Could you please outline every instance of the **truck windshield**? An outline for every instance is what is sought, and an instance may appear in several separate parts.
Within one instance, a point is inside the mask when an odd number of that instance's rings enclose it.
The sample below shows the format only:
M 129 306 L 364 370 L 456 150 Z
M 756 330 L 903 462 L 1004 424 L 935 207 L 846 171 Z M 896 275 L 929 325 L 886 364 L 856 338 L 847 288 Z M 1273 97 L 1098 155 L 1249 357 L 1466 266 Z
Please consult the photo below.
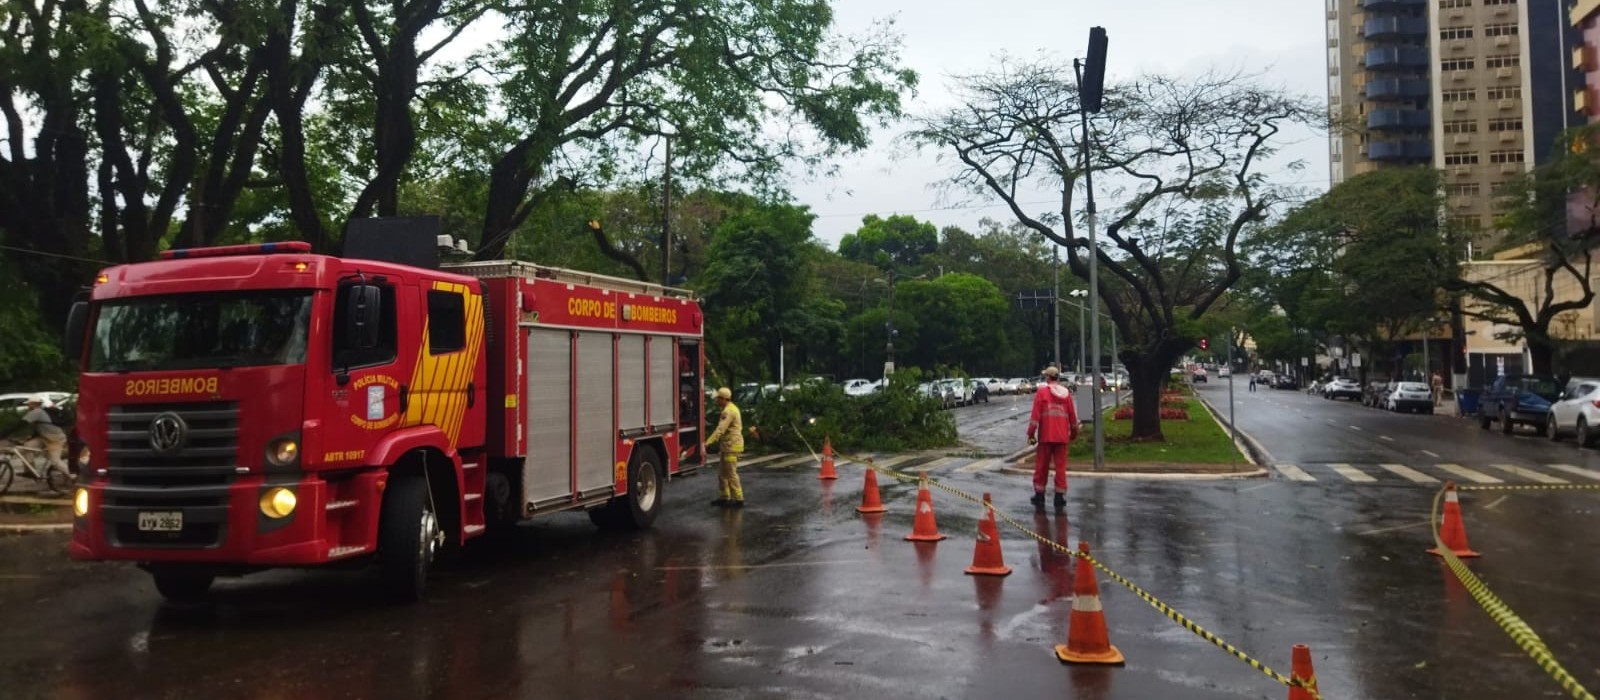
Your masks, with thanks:
M 210 293 L 134 298 L 101 304 L 91 346 L 89 366 L 90 372 L 117 372 L 301 364 L 305 361 L 312 292 L 305 290 L 276 290 L 260 292 Z

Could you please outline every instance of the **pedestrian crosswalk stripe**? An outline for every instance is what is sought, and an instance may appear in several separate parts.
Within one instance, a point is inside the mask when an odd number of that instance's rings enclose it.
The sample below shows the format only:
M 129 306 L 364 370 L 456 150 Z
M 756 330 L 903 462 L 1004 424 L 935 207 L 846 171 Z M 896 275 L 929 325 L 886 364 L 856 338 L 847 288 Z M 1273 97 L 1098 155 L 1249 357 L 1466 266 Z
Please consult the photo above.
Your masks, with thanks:
M 874 459 L 875 466 L 886 469 L 903 463 L 919 457 L 920 455 L 914 453 L 895 456 L 882 460 Z
M 1553 469 L 1562 471 L 1587 478 L 1593 480 L 1600 481 L 1600 471 L 1586 469 L 1571 465 L 1563 464 L 1548 464 L 1547 467 Z
M 1291 480 L 1300 481 L 1315 481 L 1315 478 L 1303 470 L 1292 464 L 1278 464 L 1274 466 L 1283 474 Z
M 1438 479 L 1401 464 L 1380 464 L 1379 467 L 1406 478 L 1415 483 L 1437 483 Z
M 1566 484 L 1570 481 L 1513 465 L 1507 464 L 1495 464 L 1490 466 L 1533 481 L 1549 484 Z
M 739 465 L 742 467 L 751 467 L 789 457 L 791 453 L 779 453 L 768 455 L 744 461 Z
M 1330 464 L 1329 467 L 1342 476 L 1352 481 L 1359 482 L 1369 482 L 1376 481 L 1375 478 L 1347 464 Z
M 911 467 L 911 471 L 931 471 L 957 461 L 957 458 L 951 457 L 943 457 L 927 463 Z
M 787 468 L 804 464 L 815 463 L 817 460 L 808 454 L 793 457 L 793 458 L 767 465 L 768 468 L 777 469 Z
M 956 473 L 972 473 L 994 469 L 999 465 L 1000 460 L 996 459 L 981 459 L 956 469 Z
M 1455 464 L 1445 463 L 1439 463 L 1437 467 L 1459 477 L 1481 484 L 1495 484 L 1504 483 L 1501 479 Z

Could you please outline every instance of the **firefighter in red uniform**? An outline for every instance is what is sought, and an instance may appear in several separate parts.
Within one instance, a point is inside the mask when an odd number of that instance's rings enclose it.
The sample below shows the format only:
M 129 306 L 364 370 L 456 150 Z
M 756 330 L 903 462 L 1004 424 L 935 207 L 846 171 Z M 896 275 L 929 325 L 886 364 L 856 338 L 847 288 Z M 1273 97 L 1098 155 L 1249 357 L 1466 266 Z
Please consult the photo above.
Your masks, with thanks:
M 1054 468 L 1055 495 L 1054 504 L 1057 509 L 1065 508 L 1065 492 L 1068 488 L 1066 475 L 1068 444 L 1077 437 L 1079 428 L 1075 407 L 1071 391 L 1059 383 L 1059 369 L 1053 365 L 1043 371 L 1047 383 L 1038 388 L 1035 394 L 1030 421 L 1026 432 L 1029 445 L 1037 444 L 1032 503 L 1037 508 L 1043 508 L 1049 469 Z

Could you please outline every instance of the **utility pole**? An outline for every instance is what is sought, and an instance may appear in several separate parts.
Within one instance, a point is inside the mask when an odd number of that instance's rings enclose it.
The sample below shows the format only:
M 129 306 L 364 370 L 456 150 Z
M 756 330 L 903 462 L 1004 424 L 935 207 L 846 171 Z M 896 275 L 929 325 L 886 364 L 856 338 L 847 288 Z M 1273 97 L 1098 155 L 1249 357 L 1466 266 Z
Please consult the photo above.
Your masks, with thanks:
M 894 370 L 894 338 L 895 334 L 893 317 L 895 285 L 895 271 L 891 268 L 888 272 L 888 286 L 889 290 L 888 305 L 888 317 L 886 321 L 886 362 L 884 370 L 885 380 Z
M 1230 331 L 1228 342 L 1227 360 L 1229 371 L 1228 383 L 1229 401 L 1229 420 L 1230 434 L 1233 441 L 1238 442 L 1238 434 L 1235 417 L 1233 372 L 1234 368 L 1233 356 L 1234 340 L 1236 329 Z
M 1091 27 L 1087 62 L 1081 59 L 1074 59 L 1074 67 L 1078 85 L 1082 134 L 1081 155 L 1086 188 L 1086 207 L 1089 242 L 1089 266 L 1090 307 L 1096 310 L 1091 319 L 1091 345 L 1096 348 L 1092 395 L 1094 458 L 1094 470 L 1101 471 L 1104 465 L 1104 434 L 1101 396 L 1098 388 L 1102 380 L 1098 360 L 1100 344 L 1099 331 L 1098 247 L 1097 242 L 1097 214 L 1092 185 L 1092 170 L 1089 157 L 1090 135 L 1088 113 L 1100 111 L 1102 104 L 1107 36 L 1103 27 Z
M 665 141 L 665 165 L 663 183 L 662 233 L 662 249 L 661 268 L 662 286 L 671 286 L 670 271 L 670 264 L 672 243 L 670 225 L 671 177 L 671 136 L 666 136 Z
M 1085 308 L 1081 303 L 1078 306 L 1080 312 L 1078 342 L 1079 349 L 1078 370 L 1077 374 L 1081 377 L 1085 370 L 1085 363 L 1087 346 L 1085 342 L 1086 338 L 1085 325 Z
M 1428 337 L 1433 318 L 1429 318 L 1424 326 L 1422 330 L 1422 351 L 1423 357 L 1422 380 L 1430 385 L 1430 393 L 1432 390 L 1431 377 L 1430 373 L 1431 369 L 1429 360 Z
M 1054 279 L 1051 305 L 1054 340 L 1054 347 L 1052 361 L 1059 368 L 1062 364 L 1059 310 L 1060 298 L 1060 278 L 1059 245 L 1053 244 Z

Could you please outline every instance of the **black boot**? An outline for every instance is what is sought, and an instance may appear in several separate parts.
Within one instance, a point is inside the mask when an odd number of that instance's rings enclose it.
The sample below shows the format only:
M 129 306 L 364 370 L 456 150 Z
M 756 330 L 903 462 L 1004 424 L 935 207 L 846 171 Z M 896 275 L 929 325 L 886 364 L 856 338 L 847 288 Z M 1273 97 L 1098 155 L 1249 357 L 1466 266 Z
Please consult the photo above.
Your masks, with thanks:
M 1054 508 L 1059 511 L 1064 509 L 1066 506 L 1066 498 L 1064 493 L 1056 492 L 1054 495 Z
M 1031 498 L 1031 502 L 1036 509 L 1043 510 L 1045 506 L 1045 494 L 1042 492 L 1038 492 Z
M 710 505 L 717 506 L 725 506 L 730 502 L 727 498 L 718 498 L 710 501 Z

